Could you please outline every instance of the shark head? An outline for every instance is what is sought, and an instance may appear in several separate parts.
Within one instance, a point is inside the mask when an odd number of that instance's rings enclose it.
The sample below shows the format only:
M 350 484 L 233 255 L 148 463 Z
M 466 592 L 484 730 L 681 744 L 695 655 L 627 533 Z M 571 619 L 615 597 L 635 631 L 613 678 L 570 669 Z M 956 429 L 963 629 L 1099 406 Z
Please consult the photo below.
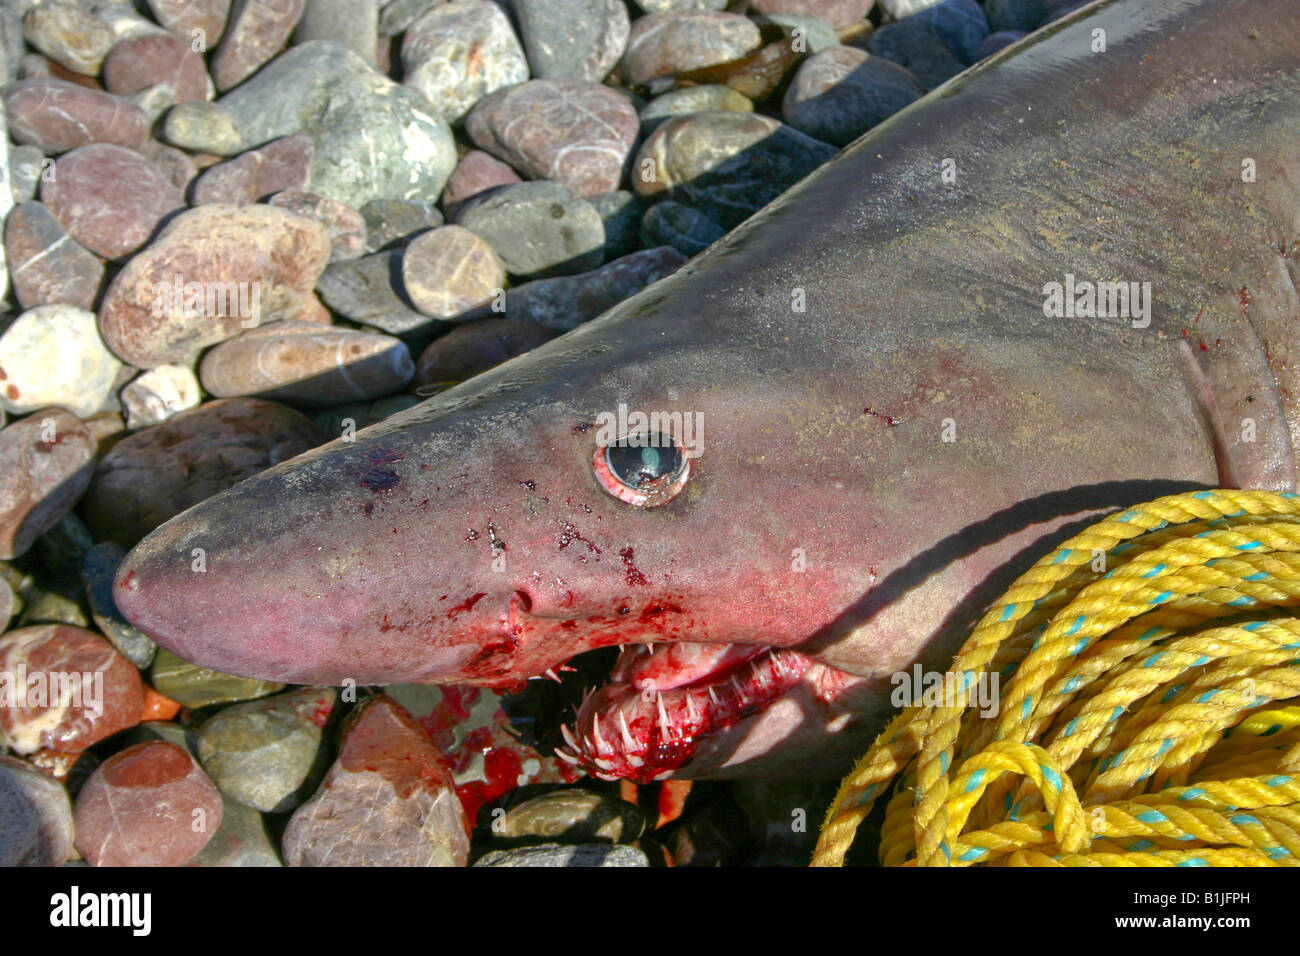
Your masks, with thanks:
M 375 426 L 304 454 L 203 502 L 157 529 L 126 558 L 114 587 L 121 612 L 187 661 L 224 672 L 296 683 L 469 683 L 509 689 L 600 648 L 623 648 L 607 684 L 586 697 L 562 755 L 604 776 L 838 773 L 882 725 L 894 677 L 918 664 L 943 665 L 986 605 L 1050 545 L 1106 510 L 1222 481 L 1235 455 L 1246 480 L 1260 488 L 1294 486 L 1289 423 L 1254 323 L 1273 321 L 1257 299 L 1251 323 L 1237 298 L 1221 309 L 1203 277 L 1221 274 L 1225 290 L 1278 256 L 1232 189 L 1203 190 L 1204 169 L 1236 169 L 1241 148 L 1229 125 L 1200 122 L 1203 100 L 1218 96 L 1216 117 L 1253 116 L 1254 102 L 1294 103 L 1294 36 L 1267 29 L 1220 31 L 1214 3 L 1116 1 L 1088 9 L 951 82 L 882 124 L 684 267 L 590 323 Z M 1046 284 L 1075 275 L 1152 277 L 1158 304 L 1140 325 L 1107 316 L 1053 318 L 1043 306 Z M 1295 119 L 1280 107 L 1252 141 L 1262 170 L 1294 156 Z M 1133 45 L 1122 73 L 1088 46 L 1096 21 Z M 1206 36 L 1235 52 L 1214 59 L 1237 80 L 1205 84 L 1197 51 Z M 1261 193 L 1260 208 L 1294 217 L 1294 189 Z M 1213 241 L 1188 233 L 1189 222 L 1251 235 L 1250 242 Z M 1260 440 L 1231 438 L 1234 408 L 1260 425 Z M 1213 158 L 1147 170 L 1159 150 Z M 962 156 L 956 182 L 938 180 L 940 157 Z M 1251 7 L 1261 24 L 1283 7 L 1271 0 Z M 1192 355 L 1187 324 L 1211 342 Z
M 313 684 L 471 683 L 513 690 L 530 677 L 559 673 L 578 654 L 615 645 L 625 648 L 608 687 L 587 696 L 564 753 L 595 772 L 647 778 L 681 769 L 707 740 L 724 765 L 768 755 L 770 741 L 741 746 L 760 715 L 771 710 L 784 740 L 848 718 L 847 692 L 862 681 L 791 649 L 834 620 L 845 601 L 871 584 L 865 564 L 827 561 L 818 537 L 828 528 L 845 527 L 857 505 L 821 495 L 825 465 L 789 453 L 821 393 L 785 388 L 773 402 L 767 361 L 729 335 L 730 325 L 677 312 L 670 318 L 645 301 L 612 322 L 602 320 L 372 427 L 284 463 L 198 505 L 153 532 L 128 556 L 115 583 L 118 606 L 141 629 L 187 660 L 223 672 Z M 650 335 L 653 349 L 631 345 L 637 335 Z M 724 381 L 713 373 L 720 365 L 733 371 Z

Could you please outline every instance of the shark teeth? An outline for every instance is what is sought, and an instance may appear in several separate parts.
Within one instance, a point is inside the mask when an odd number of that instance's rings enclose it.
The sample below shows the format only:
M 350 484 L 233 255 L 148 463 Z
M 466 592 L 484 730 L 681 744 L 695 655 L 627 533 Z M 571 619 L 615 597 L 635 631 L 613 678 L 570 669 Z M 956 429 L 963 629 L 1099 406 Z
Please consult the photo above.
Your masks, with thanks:
M 597 755 L 610 754 L 614 752 L 612 747 L 601 736 L 599 726 L 599 718 L 595 718 L 592 723 L 592 738 Z
M 630 752 L 636 749 L 636 742 L 630 731 L 623 711 L 619 708 L 618 713 L 618 720 L 620 733 L 622 741 L 626 749 Z
M 582 752 L 582 748 L 578 743 L 574 735 L 567 725 L 562 723 L 560 726 L 561 733 L 565 741 L 572 750 L 576 753 Z
M 581 766 L 590 776 L 606 780 L 629 778 L 643 783 L 669 777 L 691 757 L 695 744 L 751 715 L 757 707 L 775 700 L 800 681 L 813 662 L 797 652 L 769 650 L 732 656 L 711 673 L 663 691 L 642 683 L 634 666 L 625 678 L 617 676 L 606 688 L 585 690 L 574 728 L 561 727 L 567 747 L 558 754 L 568 764 Z M 649 645 L 643 645 L 642 662 L 649 653 Z

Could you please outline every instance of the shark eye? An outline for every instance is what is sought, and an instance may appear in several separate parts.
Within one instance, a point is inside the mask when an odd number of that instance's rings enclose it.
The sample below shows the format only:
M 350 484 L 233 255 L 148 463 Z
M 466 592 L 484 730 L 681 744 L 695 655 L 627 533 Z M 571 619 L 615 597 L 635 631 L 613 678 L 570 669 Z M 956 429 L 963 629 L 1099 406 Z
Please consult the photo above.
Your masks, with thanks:
M 627 436 L 610 445 L 597 448 L 593 463 L 596 479 L 606 491 L 624 501 L 642 507 L 652 507 L 664 504 L 677 495 L 687 482 L 691 471 L 690 460 L 668 435 L 648 434 Z

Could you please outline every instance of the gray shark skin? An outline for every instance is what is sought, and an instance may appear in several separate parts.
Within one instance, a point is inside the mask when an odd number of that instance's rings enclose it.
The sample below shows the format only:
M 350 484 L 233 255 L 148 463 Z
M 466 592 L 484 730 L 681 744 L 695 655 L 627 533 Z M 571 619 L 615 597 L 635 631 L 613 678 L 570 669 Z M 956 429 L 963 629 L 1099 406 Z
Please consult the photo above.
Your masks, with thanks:
M 206 668 L 300 683 L 466 682 L 509 687 L 594 648 L 628 644 L 609 684 L 585 701 L 566 753 L 600 776 L 834 776 L 869 743 L 890 711 L 891 676 L 918 663 L 942 670 L 982 608 L 1051 543 L 1105 511 L 1192 487 L 1293 488 L 1300 423 L 1300 368 L 1292 360 L 1300 215 L 1300 41 L 1290 0 L 1116 0 L 1087 7 L 971 69 L 875 129 L 678 272 L 579 329 L 369 429 L 278 466 L 194 507 L 153 532 L 124 562 L 115 589 L 123 614 L 163 645 Z M 597 479 L 598 423 L 619 408 L 695 415 L 703 436 L 681 493 L 652 508 L 608 494 Z M 1148 314 L 1060 317 L 1044 314 L 1051 283 L 1151 283 Z M 205 549 L 208 572 L 191 572 L 191 549 Z

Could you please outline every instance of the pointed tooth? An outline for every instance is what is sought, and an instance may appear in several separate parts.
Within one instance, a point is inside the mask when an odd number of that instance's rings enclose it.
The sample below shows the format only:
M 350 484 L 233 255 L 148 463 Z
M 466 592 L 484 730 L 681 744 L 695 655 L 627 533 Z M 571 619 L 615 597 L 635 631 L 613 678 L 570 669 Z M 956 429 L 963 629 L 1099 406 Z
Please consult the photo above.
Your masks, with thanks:
M 644 761 L 640 756 L 633 754 L 628 754 L 624 756 L 630 766 L 636 769 L 640 768 L 644 765 Z
M 712 701 L 715 705 L 719 704 L 719 700 L 712 686 L 708 684 L 707 691 Z
M 631 750 L 635 749 L 635 740 L 631 734 L 623 710 L 618 710 L 618 718 L 619 728 L 622 740 L 626 749 Z
M 607 773 L 598 771 L 595 775 L 602 780 L 611 782 L 617 780 L 617 776 L 611 773 Z
M 742 688 L 734 674 L 731 676 L 731 683 L 740 697 L 742 701 L 746 700 L 743 688 Z
M 596 757 L 594 760 L 595 765 L 600 769 L 608 772 L 614 770 L 614 765 L 613 761 L 600 757 Z
M 579 764 L 577 756 L 561 748 L 555 748 L 555 752 L 556 756 L 568 763 L 575 766 Z
M 574 735 L 567 725 L 562 723 L 560 728 L 563 738 L 574 753 L 581 753 L 582 749 L 578 743 Z
M 694 724 L 698 719 L 698 714 L 695 706 L 693 702 L 693 693 L 687 690 L 686 697 L 686 707 L 689 721 Z
M 751 668 L 751 672 L 754 678 L 756 685 L 760 688 L 764 686 L 765 682 L 763 675 L 755 662 L 751 660 L 750 664 Z
M 576 672 L 576 668 L 565 664 L 559 666 L 558 671 L 559 673 Z
M 592 737 L 598 753 L 612 753 L 612 749 L 606 741 L 601 737 L 599 729 L 599 718 L 595 717 L 592 723 Z
M 655 646 L 654 642 L 650 642 L 645 645 L 650 656 L 654 656 Z
M 670 736 L 668 720 L 662 698 L 662 694 L 657 692 L 656 695 L 656 700 L 658 715 L 659 726 L 662 737 L 666 739 Z
M 558 676 L 553 669 L 548 668 L 545 672 L 545 676 L 554 681 L 561 684 L 561 680 Z

